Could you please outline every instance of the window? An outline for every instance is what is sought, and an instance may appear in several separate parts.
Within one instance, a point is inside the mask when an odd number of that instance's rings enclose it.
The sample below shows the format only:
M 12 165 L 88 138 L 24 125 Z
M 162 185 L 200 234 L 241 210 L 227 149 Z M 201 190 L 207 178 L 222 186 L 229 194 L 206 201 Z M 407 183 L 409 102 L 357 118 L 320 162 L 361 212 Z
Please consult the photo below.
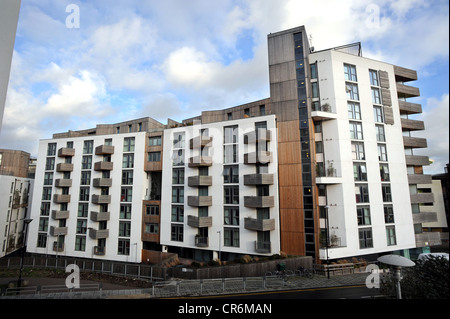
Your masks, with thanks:
M 46 161 L 45 170 L 54 170 L 55 158 L 53 157 L 48 157 L 50 158 L 46 158 Z
M 238 159 L 238 151 L 237 144 L 234 144 L 230 145 L 225 145 L 224 148 L 224 163 L 237 163 Z
M 224 175 L 224 183 L 239 183 L 239 167 L 238 165 L 235 165 L 231 166 L 224 166 L 223 177 Z
M 124 237 L 130 237 L 131 231 L 131 224 L 130 222 L 120 221 L 119 224 L 119 236 Z
M 185 148 L 185 133 L 183 132 L 177 132 L 179 133 L 174 133 L 174 137 L 173 146 L 175 148 Z
M 172 224 L 171 227 L 171 240 L 174 241 L 182 242 L 183 240 L 183 235 L 184 229 L 183 225 L 176 224 Z
M 375 104 L 381 104 L 381 101 L 380 92 L 379 88 L 371 88 L 372 98 L 372 102 Z
M 382 192 L 383 202 L 392 202 L 391 188 L 389 184 L 382 184 Z
M 40 215 L 43 216 L 49 216 L 50 212 L 50 203 L 48 202 L 42 202 L 41 204 Z
M 172 184 L 184 184 L 184 169 L 182 168 L 175 168 L 173 169 L 172 180 Z
M 38 233 L 37 246 L 37 247 L 44 248 L 46 247 L 47 239 L 47 234 L 45 233 Z
M 87 219 L 79 219 L 77 220 L 77 224 L 76 233 L 79 234 L 86 234 L 87 230 Z
M 123 170 L 122 173 L 122 185 L 132 185 L 133 183 L 133 170 Z
M 371 225 L 370 207 L 368 206 L 357 206 L 357 215 L 358 225 Z
M 379 161 L 386 161 L 388 160 L 386 146 L 385 144 L 378 144 L 378 155 Z
M 51 198 L 52 188 L 50 187 L 44 187 L 43 190 L 42 196 L 42 200 L 51 200 Z
M 172 208 L 171 221 L 174 222 L 184 222 L 184 206 L 177 206 L 173 205 Z
M 47 156 L 55 156 L 56 154 L 56 143 L 49 143 L 47 149 Z
M 315 145 L 316 153 L 323 153 L 323 142 L 321 141 L 319 142 L 315 142 Z
M 384 211 L 385 223 L 394 223 L 394 217 L 393 206 L 391 205 L 384 205 Z
M 79 203 L 78 206 L 78 217 L 88 217 L 88 203 Z
M 352 119 L 361 120 L 361 115 L 360 104 L 358 103 L 352 102 L 348 102 L 348 115 L 349 119 Z
M 159 206 L 155 205 L 147 205 L 146 208 L 146 215 L 149 216 L 155 216 L 159 215 Z
M 346 87 L 347 99 L 354 100 L 359 100 L 359 97 L 358 88 L 357 84 L 347 82 L 346 85 Z
M 120 255 L 129 255 L 130 253 L 130 240 L 128 239 L 124 239 L 120 238 L 119 240 L 118 238 L 118 250 L 117 254 Z
M 239 204 L 239 187 L 237 186 L 225 186 L 224 189 L 224 203 L 227 204 Z
M 355 81 L 356 83 L 357 79 L 356 70 L 356 66 L 348 64 L 344 64 L 344 72 L 345 80 L 350 81 Z
M 370 82 L 371 85 L 374 86 L 379 86 L 378 76 L 378 72 L 374 70 L 369 70 Z
M 91 140 L 87 141 L 84 141 L 83 154 L 92 154 L 93 152 L 93 141 Z
M 238 143 L 238 126 L 236 125 L 234 126 L 232 126 L 224 127 L 224 144 L 233 144 Z
M 158 146 L 162 145 L 162 136 L 152 136 L 154 137 L 149 137 L 149 146 Z
M 84 236 L 76 236 L 75 247 L 75 251 L 85 251 L 86 243 L 86 237 Z
M 317 98 L 319 97 L 318 88 L 318 84 L 317 82 L 313 82 L 311 83 L 312 91 L 312 98 Z
M 372 232 L 371 228 L 362 228 L 360 229 L 359 230 L 359 239 L 360 249 L 371 248 L 373 247 L 373 243 Z
M 184 150 L 180 149 L 181 150 L 174 150 L 173 153 L 172 162 L 173 166 L 183 166 L 184 164 Z
M 122 187 L 121 190 L 121 202 L 131 202 L 132 200 L 132 187 Z
M 355 187 L 356 203 L 367 203 L 369 202 L 369 198 L 368 185 L 364 184 L 356 184 Z
M 135 150 L 135 138 L 133 137 L 128 137 L 124 138 L 124 143 L 123 152 L 134 152 Z
M 92 167 L 92 156 L 90 155 L 86 155 L 88 156 L 83 156 L 82 159 L 82 169 L 91 169 Z
M 250 116 L 250 112 L 249 108 L 245 108 L 247 109 L 244 109 L 244 115 L 245 117 L 249 117 Z
M 239 224 L 239 207 L 225 207 L 224 210 L 224 224 L 227 225 L 231 225 L 238 226 Z
M 184 187 L 180 186 L 176 186 L 172 187 L 172 203 L 184 203 Z
M 41 217 L 39 220 L 39 229 L 37 230 L 41 231 L 46 232 L 48 231 L 49 219 L 45 217 Z
M 234 247 L 238 247 L 240 246 L 239 241 L 239 228 L 224 228 L 224 246 Z
M 109 139 L 105 139 L 104 144 L 106 146 L 112 146 L 112 139 L 108 138 Z
M 387 245 L 389 246 L 396 245 L 396 241 L 395 226 L 387 226 L 386 229 L 386 233 Z
M 359 163 L 355 162 L 354 164 L 353 162 L 354 181 L 367 181 L 367 174 L 366 165 L 363 163 Z
M 390 178 L 388 164 L 380 164 L 380 173 L 381 181 L 390 181 Z
M 317 79 L 317 64 L 315 63 L 310 65 L 311 79 Z
M 260 107 L 259 105 L 259 115 L 262 116 L 266 115 L 265 105 L 261 105 Z
M 157 151 L 159 152 L 149 152 L 148 155 L 148 161 L 151 162 L 157 162 L 161 161 L 161 152 Z
M 373 107 L 374 117 L 374 121 L 378 123 L 384 123 L 383 117 L 383 113 L 382 108 L 381 106 L 375 106 Z
M 158 234 L 159 232 L 159 226 L 158 224 L 150 223 L 146 223 L 145 226 L 145 233 L 150 234 Z
M 386 141 L 385 134 L 384 126 L 382 125 L 376 125 L 376 138 L 378 142 L 384 142 Z
M 91 172 L 89 171 L 83 171 L 82 170 L 81 175 L 80 185 L 90 185 L 91 176 Z
M 363 139 L 362 124 L 358 122 L 350 122 L 350 138 L 353 139 L 357 139 L 361 140 Z
M 134 154 L 123 154 L 122 168 L 133 168 L 134 166 Z
M 44 175 L 44 185 L 49 185 L 49 186 L 53 185 L 53 173 L 51 172 L 46 172 Z
M 120 213 L 119 218 L 122 219 L 131 219 L 132 207 L 132 205 L 130 204 L 121 204 L 120 207 Z
M 80 201 L 89 201 L 89 197 L 90 189 L 89 187 L 80 187 L 79 200 Z

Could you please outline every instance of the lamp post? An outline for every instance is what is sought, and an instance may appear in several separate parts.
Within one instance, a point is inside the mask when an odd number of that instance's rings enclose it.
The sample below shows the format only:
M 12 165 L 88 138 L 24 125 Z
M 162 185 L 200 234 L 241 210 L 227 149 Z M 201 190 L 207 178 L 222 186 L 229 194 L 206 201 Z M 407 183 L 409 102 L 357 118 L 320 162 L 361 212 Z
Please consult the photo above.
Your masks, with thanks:
M 410 267 L 415 266 L 415 263 L 407 258 L 397 255 L 384 255 L 386 256 L 379 257 L 377 260 L 381 262 L 389 265 L 394 266 L 394 277 L 396 285 L 397 298 L 402 299 L 400 282 L 402 278 L 401 273 L 402 266 L 403 267 Z
M 19 276 L 17 284 L 17 288 L 20 288 L 22 279 L 23 262 L 25 250 L 26 250 L 27 234 L 27 232 L 28 224 L 33 220 L 29 218 L 26 218 L 22 221 L 24 221 L 24 243 L 22 248 L 20 264 Z
M 221 260 L 221 231 L 217 231 L 217 232 L 219 235 L 219 246 L 218 259 Z

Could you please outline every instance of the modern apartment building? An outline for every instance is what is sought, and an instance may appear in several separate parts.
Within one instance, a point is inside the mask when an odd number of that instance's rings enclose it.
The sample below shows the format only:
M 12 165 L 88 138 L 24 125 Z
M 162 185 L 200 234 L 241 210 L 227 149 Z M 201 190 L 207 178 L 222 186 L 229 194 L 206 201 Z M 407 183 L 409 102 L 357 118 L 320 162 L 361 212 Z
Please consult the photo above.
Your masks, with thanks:
M 412 115 L 421 113 L 421 105 L 408 100 L 419 95 L 419 89 L 403 84 L 417 79 L 416 71 L 363 57 L 359 43 L 318 51 L 310 49 L 305 28 L 300 27 L 268 35 L 270 98 L 220 110 L 203 111 L 201 115 L 178 122 L 169 120 L 167 126 L 149 118 L 109 125 L 97 125 L 95 129 L 55 134 L 52 139 L 40 141 L 32 215 L 41 222 L 35 224 L 29 240 L 30 251 L 136 262 L 146 259 L 146 251 L 153 250 L 177 253 L 181 256 L 200 260 L 231 259 L 241 254 L 268 255 L 284 252 L 288 254 L 312 256 L 316 261 L 374 255 L 393 251 L 406 255 L 429 244 L 421 239 L 421 222 L 432 221 L 434 215 L 420 209 L 422 204 L 434 202 L 433 194 L 417 193 L 417 184 L 431 183 L 431 177 L 423 175 L 422 165 L 428 165 L 428 157 L 414 155 L 414 149 L 426 147 L 426 140 L 414 137 L 414 131 L 424 129 L 424 123 L 414 119 Z
M 1 257 L 23 247 L 25 235 L 25 225 L 24 220 L 29 217 L 30 201 L 32 196 L 33 184 L 33 179 L 28 177 L 28 169 L 30 154 L 23 151 L 0 149 L 0 240 L 1 244 L 0 257 Z

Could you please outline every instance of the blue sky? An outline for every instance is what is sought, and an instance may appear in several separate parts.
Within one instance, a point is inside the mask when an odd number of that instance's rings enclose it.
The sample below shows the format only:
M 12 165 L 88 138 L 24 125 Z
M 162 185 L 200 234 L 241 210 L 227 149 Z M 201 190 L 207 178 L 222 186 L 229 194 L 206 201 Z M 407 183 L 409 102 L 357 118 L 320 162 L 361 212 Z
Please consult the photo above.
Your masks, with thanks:
M 191 1 L 173 0 L 22 0 L 2 130 L 0 136 L 0 148 L 20 149 L 36 155 L 39 139 L 50 138 L 53 133 L 94 127 L 98 123 L 112 123 L 148 116 L 166 123 L 168 117 L 177 120 L 199 115 L 202 110 L 230 107 L 269 97 L 267 50 L 267 34 L 298 26 L 304 24 L 316 50 L 361 41 L 364 56 L 417 70 L 419 79 L 411 85 L 421 88 L 421 96 L 411 101 L 422 104 L 424 113 L 415 117 L 425 121 L 426 131 L 414 134 L 428 139 L 428 149 L 418 151 L 429 156 L 436 162 L 425 169 L 429 173 L 440 173 L 449 159 L 449 82 L 449 0 L 420 1 L 416 0 L 354 0 L 342 1 L 326 0 L 314 1 L 292 0 L 195 0 Z M 74 11 L 66 12 L 66 7 L 72 4 L 79 8 L 79 28 L 68 28 L 66 20 Z

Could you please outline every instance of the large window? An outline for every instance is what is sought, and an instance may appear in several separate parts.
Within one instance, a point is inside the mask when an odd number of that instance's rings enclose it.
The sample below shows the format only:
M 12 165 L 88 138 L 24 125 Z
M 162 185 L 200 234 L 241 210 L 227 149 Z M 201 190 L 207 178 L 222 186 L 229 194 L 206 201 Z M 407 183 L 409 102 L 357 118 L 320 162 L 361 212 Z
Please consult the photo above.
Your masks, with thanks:
M 373 242 L 372 229 L 370 228 L 362 228 L 360 229 L 359 230 L 359 239 L 360 249 L 371 248 L 373 247 Z
M 184 168 L 175 168 L 173 169 L 172 178 L 172 184 L 184 184 Z
M 367 181 L 367 174 L 366 165 L 363 163 L 354 162 L 356 163 L 353 163 L 354 181 Z
M 369 198 L 368 185 L 366 184 L 356 184 L 355 187 L 356 203 L 367 203 L 369 202 Z
M 182 242 L 183 240 L 183 236 L 184 230 L 183 225 L 176 224 L 172 224 L 171 227 L 171 240 L 173 241 L 177 241 Z
M 83 152 L 83 154 L 92 154 L 93 152 L 93 141 L 91 140 L 87 141 L 84 141 Z
M 389 246 L 396 245 L 396 239 L 395 226 L 387 226 L 386 229 L 386 233 L 387 245 Z
M 394 215 L 393 206 L 391 205 L 384 205 L 384 211 L 385 223 L 394 223 Z
M 372 96 L 372 102 L 375 104 L 381 104 L 381 99 L 380 92 L 379 88 L 371 88 Z
M 354 83 L 347 82 L 346 85 L 346 89 L 347 99 L 354 100 L 359 100 L 359 96 L 358 85 Z
M 368 206 L 357 206 L 357 215 L 358 225 L 371 225 L 370 207 Z
M 376 125 L 376 137 L 378 142 L 384 142 L 386 141 L 385 134 L 384 125 Z
M 350 81 L 357 81 L 356 66 L 348 64 L 344 64 L 344 72 L 345 80 Z
M 227 204 L 239 204 L 239 186 L 225 186 L 224 189 L 224 203 Z
M 239 228 L 224 228 L 224 246 L 234 247 L 238 247 L 240 246 L 239 233 Z
M 172 203 L 184 203 L 184 187 L 180 186 L 173 186 L 172 189 Z
M 177 132 L 179 133 L 174 133 L 173 147 L 176 148 L 185 148 L 185 133 L 183 132 Z
M 355 102 L 348 102 L 348 115 L 349 119 L 352 119 L 361 120 L 361 115 L 360 104 Z
M 124 138 L 124 143 L 123 152 L 134 152 L 135 148 L 135 138 L 133 137 L 128 137 Z
M 379 86 L 378 73 L 377 71 L 373 70 L 369 70 L 370 80 L 370 84 L 373 86 Z
M 352 156 L 353 160 L 365 160 L 365 156 L 364 145 L 362 142 L 352 142 L 351 147 L 352 145 Z
M 184 206 L 174 206 L 176 205 L 172 206 L 171 221 L 174 222 L 184 222 Z
M 388 160 L 386 146 L 385 144 L 378 144 L 378 153 L 379 161 L 386 161 Z
M 230 166 L 224 166 L 223 177 L 224 175 L 224 183 L 239 183 L 239 166 L 237 165 L 234 165 Z
M 359 122 L 350 122 L 350 138 L 353 139 L 363 140 L 362 124 Z
M 123 160 L 122 167 L 125 168 L 133 168 L 134 166 L 134 154 L 123 154 Z
M 231 225 L 238 226 L 239 224 L 239 207 L 225 207 L 224 210 L 224 224 L 227 225 Z

